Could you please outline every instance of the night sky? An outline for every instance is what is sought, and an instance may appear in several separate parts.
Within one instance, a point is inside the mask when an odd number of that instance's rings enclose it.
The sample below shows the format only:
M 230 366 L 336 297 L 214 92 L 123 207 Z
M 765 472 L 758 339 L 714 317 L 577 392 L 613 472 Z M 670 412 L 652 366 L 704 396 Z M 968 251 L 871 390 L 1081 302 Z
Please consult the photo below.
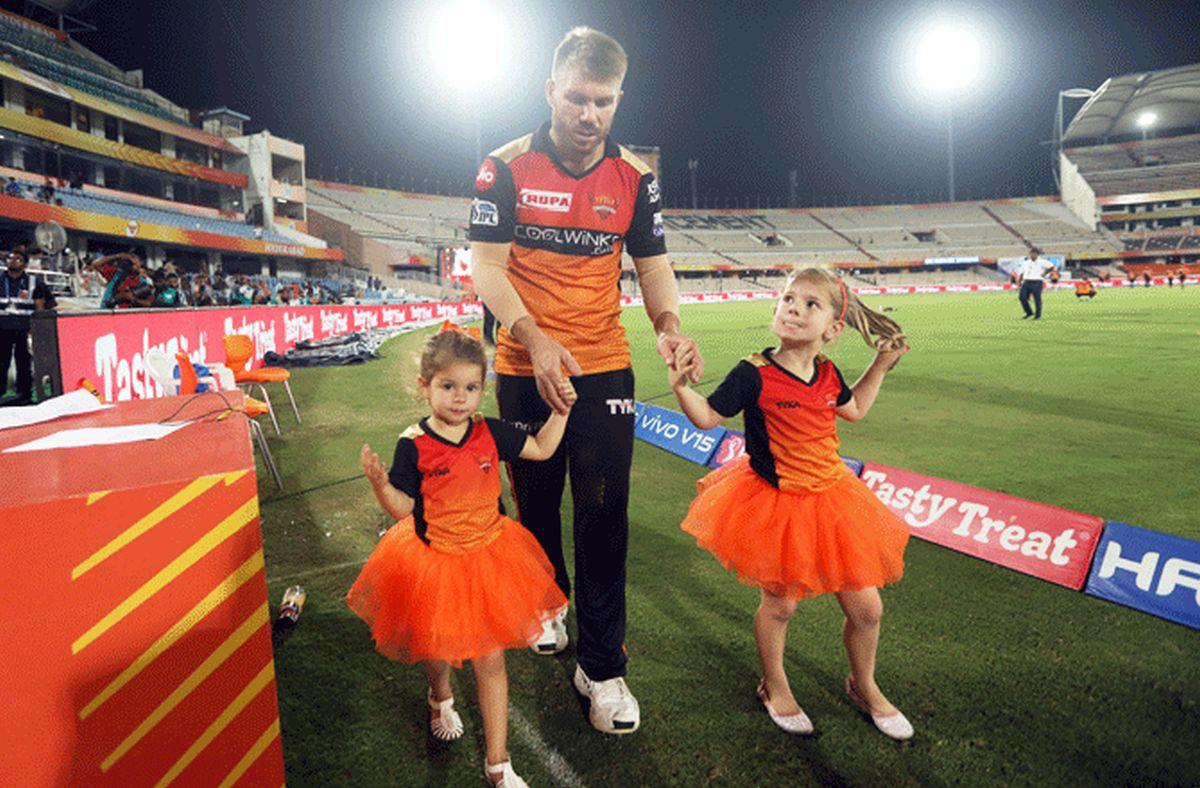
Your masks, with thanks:
M 102 0 L 79 15 L 100 30 L 76 35 L 79 41 L 124 69 L 144 68 L 147 86 L 191 109 L 227 106 L 251 116 L 250 130 L 264 129 L 307 145 L 310 177 L 352 177 L 355 182 L 461 193 L 475 172 L 474 113 L 482 119 L 485 152 L 532 129 L 548 115 L 542 94 L 554 47 L 568 27 L 584 23 L 616 36 L 630 55 L 630 68 L 613 135 L 623 143 L 661 146 L 668 206 L 688 199 L 687 159 L 698 158 L 700 202 L 718 206 L 787 200 L 789 169 L 798 169 L 801 206 L 942 199 L 946 182 L 945 111 L 907 86 L 912 41 L 923 22 L 947 13 L 972 26 L 986 50 L 979 80 L 953 111 L 958 199 L 1053 193 L 1049 147 L 1057 90 L 1073 87 L 1097 88 L 1107 77 L 1200 62 L 1200 2 L 1011 2 L 1002 3 L 864 2 L 499 2 L 509 29 L 488 45 L 508 54 L 500 85 L 475 103 L 431 75 L 426 28 L 434 2 L 202 0 Z M 21 0 L 0 0 L 0 6 L 22 12 Z

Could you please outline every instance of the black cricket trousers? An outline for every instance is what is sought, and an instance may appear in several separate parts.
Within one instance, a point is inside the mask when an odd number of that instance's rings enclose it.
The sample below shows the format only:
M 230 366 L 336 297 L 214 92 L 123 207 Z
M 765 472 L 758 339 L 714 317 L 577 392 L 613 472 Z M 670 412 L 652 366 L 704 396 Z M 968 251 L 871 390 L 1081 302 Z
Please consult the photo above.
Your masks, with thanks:
M 570 414 L 562 443 L 552 458 L 539 462 L 515 460 L 509 464 L 518 520 L 535 536 L 554 566 L 557 584 L 569 597 L 571 586 L 564 559 L 560 508 L 566 477 L 569 470 L 574 508 L 574 551 L 575 603 L 579 635 L 576 650 L 578 663 L 591 680 L 598 681 L 625 675 L 626 577 L 629 485 L 634 435 L 634 380 L 631 368 L 571 378 L 579 397 Z M 551 412 L 539 394 L 533 377 L 497 375 L 497 397 L 501 419 L 535 433 Z

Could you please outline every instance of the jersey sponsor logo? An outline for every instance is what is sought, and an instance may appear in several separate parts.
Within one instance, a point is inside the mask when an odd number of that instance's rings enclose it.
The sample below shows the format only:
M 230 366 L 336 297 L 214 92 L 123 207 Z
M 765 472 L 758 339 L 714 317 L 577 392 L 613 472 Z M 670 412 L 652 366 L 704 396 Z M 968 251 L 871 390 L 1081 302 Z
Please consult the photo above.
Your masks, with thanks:
M 664 236 L 664 226 L 662 212 L 653 213 L 652 232 L 655 237 L 660 237 Z
M 448 475 L 451 471 L 447 466 L 442 468 L 436 468 L 428 471 L 423 474 L 423 478 L 438 477 Z
M 565 228 L 523 224 L 517 224 L 515 230 L 515 238 L 524 246 L 572 256 L 605 256 L 613 253 L 617 242 L 622 238 L 620 234 L 609 232 L 579 228 Z
M 494 184 L 496 180 L 496 170 L 493 162 L 490 158 L 483 161 L 477 173 L 475 182 L 475 186 L 478 191 L 485 191 L 491 188 Z
M 616 214 L 621 203 L 618 199 L 605 195 L 600 195 L 589 192 L 587 195 L 593 209 L 598 215 L 605 219 L 610 218 Z
M 488 473 L 494 467 L 490 457 L 477 455 L 476 459 L 482 472 Z
M 472 201 L 471 218 L 471 225 L 488 226 L 494 227 L 498 225 L 499 218 L 497 205 L 491 201 L 476 199 Z
M 656 203 L 661 201 L 661 193 L 659 184 L 657 180 L 652 178 L 648 183 L 647 188 L 647 198 L 649 203 Z
M 570 211 L 572 202 L 572 193 L 566 192 L 548 191 L 522 188 L 519 193 L 519 203 L 524 207 L 555 212 L 566 213 Z

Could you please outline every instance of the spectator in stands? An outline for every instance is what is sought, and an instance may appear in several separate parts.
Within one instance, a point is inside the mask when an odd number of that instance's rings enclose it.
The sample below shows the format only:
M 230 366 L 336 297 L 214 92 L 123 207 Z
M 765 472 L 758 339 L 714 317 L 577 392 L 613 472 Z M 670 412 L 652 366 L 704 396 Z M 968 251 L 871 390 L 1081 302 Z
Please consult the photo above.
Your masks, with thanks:
M 143 262 L 140 257 L 131 253 L 120 253 L 99 258 L 91 266 L 107 283 L 101 299 L 101 309 L 114 309 L 152 306 L 154 297 L 154 284 L 145 272 Z
M 1044 278 L 1049 271 L 1054 269 L 1054 265 L 1040 258 L 1041 250 L 1036 247 L 1031 247 L 1028 256 L 1022 260 L 1017 269 L 1020 277 L 1019 299 L 1025 314 L 1022 319 L 1027 319 L 1031 317 L 1036 320 L 1041 319 L 1042 307 L 1042 294 L 1044 286 Z M 1030 309 L 1029 301 L 1032 296 L 1036 309 Z
M 74 190 L 82 190 L 84 185 L 84 176 L 82 172 L 78 170 L 73 170 L 70 175 L 69 187 Z
M 22 195 L 22 190 L 20 184 L 15 177 L 10 177 L 5 185 L 5 196 L 14 197 L 20 198 Z
M 167 308 L 175 308 L 184 305 L 183 297 L 180 287 L 178 273 L 171 272 L 163 275 L 160 282 L 156 283 L 156 290 L 152 306 Z
M 25 271 L 28 258 L 26 248 L 22 245 L 16 247 L 8 254 L 5 274 L 0 275 L 0 312 L 4 313 L 4 323 L 0 325 L 0 397 L 6 395 L 9 365 L 15 358 L 17 399 L 12 404 L 23 405 L 31 403 L 33 388 L 32 357 L 29 345 L 29 329 L 28 318 L 35 310 L 52 309 L 55 305 L 55 298 L 42 278 Z
M 41 201 L 49 204 L 53 202 L 55 193 L 55 189 L 50 177 L 46 176 L 43 184 L 38 193 L 38 199 Z

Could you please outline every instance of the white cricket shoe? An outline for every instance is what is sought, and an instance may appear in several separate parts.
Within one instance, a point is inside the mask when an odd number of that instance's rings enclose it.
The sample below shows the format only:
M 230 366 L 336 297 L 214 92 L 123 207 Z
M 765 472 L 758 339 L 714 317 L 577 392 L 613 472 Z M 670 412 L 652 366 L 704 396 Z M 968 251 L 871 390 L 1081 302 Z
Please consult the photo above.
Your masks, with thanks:
M 569 640 L 565 622 L 567 612 L 565 609 L 557 615 L 543 622 L 541 635 L 530 647 L 533 652 L 543 655 L 554 655 L 560 653 L 567 647 Z
M 640 708 L 637 700 L 630 692 L 623 677 L 599 681 L 592 681 L 577 664 L 574 676 L 574 687 L 589 703 L 589 719 L 594 728 L 602 732 L 613 734 L 626 734 L 636 731 L 640 724 Z

